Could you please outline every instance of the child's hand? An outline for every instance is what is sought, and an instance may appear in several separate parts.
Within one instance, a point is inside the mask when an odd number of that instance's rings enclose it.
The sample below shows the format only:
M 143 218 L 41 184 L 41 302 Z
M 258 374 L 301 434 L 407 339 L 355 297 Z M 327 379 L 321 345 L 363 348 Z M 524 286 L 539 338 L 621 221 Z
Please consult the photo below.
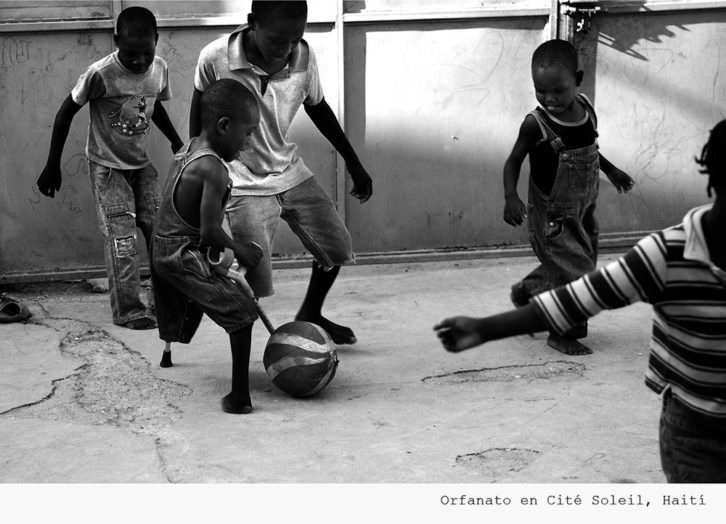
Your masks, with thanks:
M 454 352 L 458 352 L 482 344 L 484 340 L 478 331 L 479 319 L 460 316 L 445 319 L 433 327 L 443 346 L 447 351 Z
M 505 222 L 513 226 L 518 226 L 522 224 L 527 215 L 526 206 L 519 197 L 517 195 L 506 198 L 503 218 Z
M 59 191 L 61 185 L 62 177 L 60 168 L 55 166 L 46 165 L 37 181 L 37 185 L 41 193 L 46 196 L 53 198 L 56 191 Z
M 372 195 L 372 180 L 361 164 L 347 167 L 354 184 L 354 186 L 350 193 L 353 196 L 358 199 L 362 203 L 366 202 Z
M 635 181 L 628 175 L 624 172 L 617 168 L 613 167 L 613 169 L 608 173 L 606 175 L 610 181 L 615 187 L 618 193 L 627 192 L 631 190 L 635 184 Z
M 243 266 L 249 269 L 257 266 L 263 256 L 263 252 L 260 246 L 256 242 L 251 242 L 244 245 L 241 250 L 235 251 L 235 255 L 240 266 Z

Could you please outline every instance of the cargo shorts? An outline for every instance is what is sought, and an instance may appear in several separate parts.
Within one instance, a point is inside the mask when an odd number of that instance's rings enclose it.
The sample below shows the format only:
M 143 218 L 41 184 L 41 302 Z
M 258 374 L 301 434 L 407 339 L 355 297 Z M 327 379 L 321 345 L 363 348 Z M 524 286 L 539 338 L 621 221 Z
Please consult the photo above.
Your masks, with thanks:
M 254 241 L 262 248 L 263 256 L 258 265 L 248 270 L 245 276 L 257 297 L 271 296 L 274 292 L 272 281 L 271 259 L 273 243 L 280 217 L 284 220 L 321 267 L 328 268 L 355 262 L 350 233 L 338 213 L 333 202 L 314 178 L 311 177 L 289 190 L 272 196 L 232 196 L 227 206 L 226 213 L 235 241 L 245 244 Z

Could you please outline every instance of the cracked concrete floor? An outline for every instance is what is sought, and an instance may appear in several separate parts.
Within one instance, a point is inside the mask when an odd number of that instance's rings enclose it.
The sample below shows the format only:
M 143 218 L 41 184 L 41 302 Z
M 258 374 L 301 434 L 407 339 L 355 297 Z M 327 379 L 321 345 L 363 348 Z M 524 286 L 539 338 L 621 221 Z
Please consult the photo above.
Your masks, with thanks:
M 328 301 L 327 315 L 354 328 L 360 342 L 337 349 L 340 363 L 335 379 L 319 396 L 304 400 L 289 398 L 270 384 L 261 361 L 267 334 L 261 324 L 255 327 L 250 371 L 254 413 L 245 417 L 223 414 L 218 403 L 229 387 L 230 358 L 226 334 L 206 318 L 190 346 L 174 345 L 174 368 L 158 367 L 162 346 L 155 331 L 130 331 L 111 324 L 108 294 L 92 294 L 79 284 L 26 285 L 11 293 L 27 302 L 34 315 L 29 323 L 0 326 L 0 482 L 250 482 L 555 483 L 664 482 L 657 450 L 659 399 L 643 385 L 651 314 L 647 304 L 602 314 L 591 322 L 588 342 L 595 354 L 570 358 L 545 346 L 544 335 L 516 337 L 456 355 L 444 352 L 431 329 L 440 318 L 454 314 L 489 314 L 508 308 L 508 286 L 535 266 L 534 258 L 501 259 L 345 267 Z M 275 271 L 277 294 L 262 303 L 275 325 L 291 319 L 307 285 L 308 269 Z

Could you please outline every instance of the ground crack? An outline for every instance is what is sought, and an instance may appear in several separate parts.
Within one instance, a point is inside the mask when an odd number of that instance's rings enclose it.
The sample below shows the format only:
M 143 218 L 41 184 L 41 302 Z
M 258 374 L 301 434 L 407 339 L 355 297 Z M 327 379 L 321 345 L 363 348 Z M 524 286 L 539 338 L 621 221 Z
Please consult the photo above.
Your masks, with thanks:
M 470 382 L 481 382 L 486 381 L 497 382 L 519 380 L 545 379 L 572 374 L 581 376 L 586 368 L 584 364 L 572 361 L 559 360 L 555 361 L 549 361 L 539 364 L 512 365 L 486 368 L 459 370 L 452 372 L 436 375 L 427 376 L 421 379 L 422 382 L 446 383 L 451 384 Z
M 81 360 L 82 364 L 69 375 L 52 381 L 52 389 L 44 398 L 5 410 L 0 416 L 29 417 L 55 421 L 70 421 L 83 424 L 98 425 L 109 425 L 127 429 L 135 433 L 153 437 L 163 473 L 170 482 L 179 481 L 184 476 L 179 467 L 169 467 L 169 459 L 160 456 L 187 447 L 181 437 L 169 429 L 170 425 L 181 417 L 183 413 L 175 404 L 193 391 L 189 387 L 155 376 L 147 359 L 140 353 L 130 348 L 103 329 L 87 327 L 67 332 L 59 344 L 59 349 L 62 354 Z

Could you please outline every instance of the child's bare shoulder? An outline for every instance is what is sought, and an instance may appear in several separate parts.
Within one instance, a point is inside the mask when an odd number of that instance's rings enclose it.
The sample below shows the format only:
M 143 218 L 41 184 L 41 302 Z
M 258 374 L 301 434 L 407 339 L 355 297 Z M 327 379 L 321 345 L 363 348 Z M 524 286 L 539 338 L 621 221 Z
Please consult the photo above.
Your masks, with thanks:
M 212 155 L 205 155 L 194 159 L 187 164 L 181 176 L 181 183 L 186 191 L 202 191 L 205 186 L 209 186 L 217 188 L 221 190 L 227 184 L 229 177 L 228 173 L 225 167 L 219 159 Z
M 535 135 L 539 133 L 539 125 L 535 117 L 531 111 L 525 115 L 521 125 L 521 129 L 529 133 L 535 134 Z
M 530 112 L 524 118 L 520 126 L 518 140 L 529 147 L 534 146 L 541 137 L 541 131 L 536 119 Z
M 188 163 L 185 169 L 185 174 L 189 174 L 198 177 L 213 179 L 221 177 L 227 177 L 227 170 L 221 159 L 215 155 L 211 154 L 204 154 L 194 159 Z

